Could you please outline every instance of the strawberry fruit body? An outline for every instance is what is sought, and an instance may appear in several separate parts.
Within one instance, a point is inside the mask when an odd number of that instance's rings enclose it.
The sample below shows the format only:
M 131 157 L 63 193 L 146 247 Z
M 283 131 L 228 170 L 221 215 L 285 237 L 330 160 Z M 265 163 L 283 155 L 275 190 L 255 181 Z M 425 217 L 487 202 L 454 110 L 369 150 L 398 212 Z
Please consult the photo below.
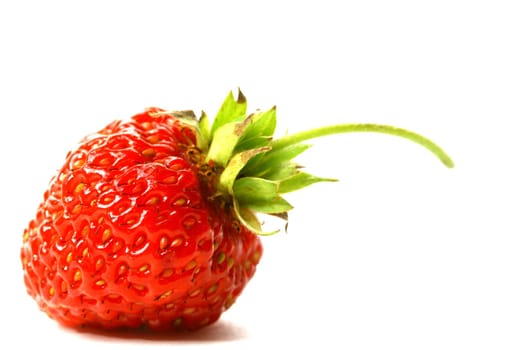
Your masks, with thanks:
M 27 292 L 50 317 L 67 326 L 88 326 L 106 329 L 146 327 L 155 330 L 177 329 L 194 330 L 213 323 L 232 305 L 254 274 L 262 253 L 261 235 L 275 233 L 263 231 L 257 216 L 258 212 L 284 218 L 292 207 L 281 195 L 320 181 L 333 181 L 304 173 L 292 159 L 309 147 L 301 141 L 334 133 L 369 131 L 388 133 L 407 138 L 429 149 L 448 166 L 453 166 L 450 158 L 430 140 L 404 129 L 372 124 L 347 124 L 320 128 L 274 139 L 275 109 L 247 114 L 245 97 L 240 93 L 236 100 L 230 92 L 210 127 L 206 114 L 197 119 L 190 111 L 167 112 L 157 108 L 150 108 L 126 121 L 116 121 L 81 141 L 77 149 L 69 152 L 64 165 L 52 179 L 34 218 L 24 231 L 21 257 Z

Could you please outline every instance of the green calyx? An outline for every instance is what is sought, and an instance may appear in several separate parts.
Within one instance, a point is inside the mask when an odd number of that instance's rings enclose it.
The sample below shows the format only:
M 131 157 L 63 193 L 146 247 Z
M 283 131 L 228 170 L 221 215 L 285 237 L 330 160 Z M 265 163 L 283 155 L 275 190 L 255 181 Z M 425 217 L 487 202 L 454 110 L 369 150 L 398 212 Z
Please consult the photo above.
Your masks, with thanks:
M 230 91 L 210 127 L 208 116 L 203 113 L 197 124 L 191 121 L 197 132 L 197 146 L 206 156 L 206 163 L 212 162 L 224 169 L 217 179 L 216 190 L 218 195 L 226 196 L 231 200 L 236 217 L 243 225 L 256 234 L 264 235 L 273 234 L 280 231 L 264 232 L 257 217 L 257 213 L 269 214 L 286 219 L 288 211 L 294 208 L 281 195 L 301 189 L 317 182 L 336 181 L 335 179 L 323 178 L 305 173 L 293 159 L 311 146 L 301 143 L 310 139 L 339 133 L 362 132 L 378 132 L 402 137 L 417 143 L 426 148 L 441 160 L 443 164 L 450 168 L 454 166 L 450 157 L 436 144 L 423 136 L 407 130 L 390 126 L 373 124 L 345 124 L 322 127 L 285 136 L 278 139 L 273 138 L 276 125 L 276 107 L 247 115 L 247 102 L 240 90 L 236 99 Z

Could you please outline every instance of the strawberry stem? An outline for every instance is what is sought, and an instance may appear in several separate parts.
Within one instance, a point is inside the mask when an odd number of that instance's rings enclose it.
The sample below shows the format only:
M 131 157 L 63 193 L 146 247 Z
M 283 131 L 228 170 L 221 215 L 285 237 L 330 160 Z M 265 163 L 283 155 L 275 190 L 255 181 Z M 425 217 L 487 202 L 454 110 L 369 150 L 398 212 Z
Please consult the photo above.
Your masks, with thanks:
M 425 137 L 408 130 L 386 125 L 370 124 L 344 124 L 322 127 L 285 136 L 274 140 L 274 133 L 276 125 L 276 108 L 247 114 L 247 102 L 241 92 L 236 100 L 230 91 L 211 126 L 204 113 L 195 127 L 199 135 L 197 139 L 199 148 L 206 154 L 205 163 L 213 162 L 221 171 L 215 185 L 216 195 L 221 198 L 222 206 L 224 199 L 230 204 L 239 223 L 254 233 L 262 235 L 272 234 L 278 231 L 264 232 L 257 216 L 261 214 L 272 215 L 286 220 L 288 211 L 294 207 L 281 195 L 296 191 L 315 183 L 336 180 L 328 178 L 323 178 L 303 172 L 301 166 L 293 161 L 295 157 L 310 147 L 301 142 L 311 139 L 339 133 L 362 132 L 372 132 L 389 134 L 405 138 L 423 146 L 435 155 L 448 167 L 454 167 L 453 161 L 438 145 Z
M 329 135 L 341 133 L 364 132 L 372 132 L 388 134 L 398 136 L 414 142 L 424 147 L 434 154 L 446 166 L 450 168 L 454 167 L 454 163 L 445 151 L 434 142 L 423 136 L 408 130 L 387 125 L 373 124 L 340 124 L 336 125 L 322 127 L 300 132 L 282 137 L 271 142 L 270 145 L 273 151 L 279 150 L 288 146 L 296 144 L 306 140 Z

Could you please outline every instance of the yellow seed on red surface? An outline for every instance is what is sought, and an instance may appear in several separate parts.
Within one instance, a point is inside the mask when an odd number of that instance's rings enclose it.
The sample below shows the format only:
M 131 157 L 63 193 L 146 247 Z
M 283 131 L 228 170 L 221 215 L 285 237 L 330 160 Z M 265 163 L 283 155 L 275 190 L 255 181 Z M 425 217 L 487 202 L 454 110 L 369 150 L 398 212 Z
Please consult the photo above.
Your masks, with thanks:
M 111 158 L 104 158 L 99 161 L 99 165 L 101 165 L 105 166 L 111 164 Z
M 146 201 L 146 204 L 149 205 L 153 206 L 157 205 L 160 201 L 158 197 L 151 197 L 150 199 Z
M 187 216 L 183 221 L 183 226 L 188 230 L 190 229 L 196 224 L 197 220 L 192 216 Z
M 95 265 L 95 271 L 97 272 L 101 270 L 101 269 L 104 265 L 104 259 L 100 257 L 96 260 Z
M 209 294 L 213 294 L 218 288 L 218 284 L 216 283 L 213 284 L 213 285 L 208 288 L 207 292 L 208 296 Z
M 106 195 L 108 196 L 104 196 L 101 200 L 102 203 L 104 204 L 108 204 L 112 202 L 115 198 L 115 196 L 111 195 Z
M 106 285 L 106 282 L 102 279 L 100 279 L 96 281 L 95 284 L 97 286 L 101 287 Z
M 152 158 L 154 157 L 156 153 L 154 149 L 153 148 L 149 148 L 142 151 L 142 156 L 143 156 L 147 158 Z
M 144 234 L 140 234 L 136 239 L 134 243 L 134 248 L 139 247 L 140 247 L 144 244 L 146 240 L 146 236 Z
M 77 185 L 75 188 L 74 192 L 76 193 L 80 193 L 85 187 L 85 183 L 82 183 L 82 182 L 78 184 Z
M 115 293 L 111 293 L 106 295 L 106 299 L 112 302 L 118 302 L 122 297 L 120 295 Z
M 164 237 L 161 237 L 159 244 L 160 249 L 162 250 L 166 249 L 166 246 L 167 248 L 169 241 L 168 243 L 168 238 L 166 236 L 162 236 Z
M 190 263 L 189 261 L 185 267 L 186 272 L 187 271 L 192 269 L 198 264 L 194 261 L 196 260 L 191 260 Z
M 186 204 L 186 199 L 182 197 L 181 197 L 177 199 L 173 202 L 173 205 L 178 206 L 182 206 Z
M 53 221 L 57 221 L 59 218 L 63 217 L 64 211 L 62 210 L 58 210 L 58 211 L 53 213 L 52 216 Z
M 231 307 L 235 301 L 235 300 L 230 292 L 226 298 L 225 300 L 224 307 L 227 309 Z
M 179 238 L 176 238 L 171 242 L 170 247 L 172 247 L 172 248 L 180 246 L 185 241 L 182 238 L 178 237 Z
M 175 319 L 172 324 L 173 324 L 173 327 L 176 328 L 180 327 L 182 324 L 183 320 L 180 316 L 179 318 Z
M 174 274 L 174 270 L 171 268 L 166 268 L 168 269 L 164 269 L 160 275 L 161 278 L 167 278 L 171 277 Z
M 169 297 L 173 292 L 173 290 L 169 290 L 165 292 L 159 296 L 159 299 L 163 299 Z
M 62 294 L 67 293 L 68 289 L 68 287 L 67 283 L 63 280 L 62 279 L 61 286 L 61 292 Z
M 73 207 L 72 211 L 72 215 L 73 214 L 75 215 L 80 213 L 82 208 L 82 205 L 81 204 L 77 204 Z
M 159 135 L 155 134 L 147 137 L 147 141 L 154 144 L 160 141 L 160 139 Z
M 224 252 L 219 252 L 216 258 L 216 260 L 217 264 L 221 264 L 225 260 L 226 256 Z
M 187 307 L 189 308 L 185 308 L 183 311 L 184 314 L 187 315 L 194 313 L 196 310 L 196 308 L 192 307 Z
M 199 289 L 197 289 L 188 294 L 190 298 L 191 297 L 194 297 L 200 294 L 201 290 Z
M 78 159 L 74 161 L 72 165 L 73 169 L 73 170 L 78 169 L 82 167 L 84 165 L 85 161 L 84 159 Z
M 119 251 L 123 248 L 123 243 L 119 240 L 118 240 L 114 242 L 112 250 L 113 253 L 117 253 Z
M 173 176 L 169 176 L 165 178 L 162 181 L 163 183 L 168 184 L 172 184 L 176 182 L 177 181 L 177 177 Z
M 120 276 L 127 272 L 129 269 L 128 265 L 126 264 L 121 264 L 119 267 L 118 271 L 118 275 Z
M 74 275 L 73 279 L 75 282 L 79 282 L 82 278 L 82 276 L 80 270 L 77 270 Z
M 103 231 L 102 238 L 102 242 L 105 243 L 112 237 L 112 231 L 108 228 L 107 228 Z
M 145 290 L 146 287 L 144 285 L 138 284 L 133 284 L 133 288 L 139 291 L 141 291 Z

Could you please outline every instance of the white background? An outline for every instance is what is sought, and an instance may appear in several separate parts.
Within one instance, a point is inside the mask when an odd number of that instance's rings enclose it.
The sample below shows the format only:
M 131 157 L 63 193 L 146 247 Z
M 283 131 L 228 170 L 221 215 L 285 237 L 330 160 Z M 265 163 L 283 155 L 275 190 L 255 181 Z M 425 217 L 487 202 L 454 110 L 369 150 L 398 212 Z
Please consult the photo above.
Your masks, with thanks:
M 525 186 L 523 122 L 525 114 L 525 12 L 520 1 L 327 1 L 184 1 L 62 1 L 0 1 L 0 144 L 1 156 L 0 331 L 3 344 L 16 344 L 16 348 L 125 349 L 165 347 L 242 349 L 313 345 L 331 348 L 368 349 L 525 349 Z M 294 204 L 288 233 L 264 238 L 265 252 L 257 273 L 237 303 L 213 326 L 196 334 L 167 336 L 82 333 L 60 327 L 37 308 L 24 291 L 19 254 L 23 229 L 33 215 L 51 176 L 61 164 L 66 153 L 84 134 L 96 131 L 115 118 L 125 118 L 151 105 L 172 109 L 203 109 L 213 116 L 228 91 L 239 86 L 247 96 L 251 109 L 278 106 L 279 134 L 335 123 L 376 122 L 406 127 L 432 138 L 450 153 L 457 165 L 453 170 L 446 169 L 432 155 L 416 145 L 394 137 L 371 134 L 341 135 L 314 141 L 315 147 L 299 159 L 311 173 L 340 178 L 339 183 L 319 184 L 289 198 Z

